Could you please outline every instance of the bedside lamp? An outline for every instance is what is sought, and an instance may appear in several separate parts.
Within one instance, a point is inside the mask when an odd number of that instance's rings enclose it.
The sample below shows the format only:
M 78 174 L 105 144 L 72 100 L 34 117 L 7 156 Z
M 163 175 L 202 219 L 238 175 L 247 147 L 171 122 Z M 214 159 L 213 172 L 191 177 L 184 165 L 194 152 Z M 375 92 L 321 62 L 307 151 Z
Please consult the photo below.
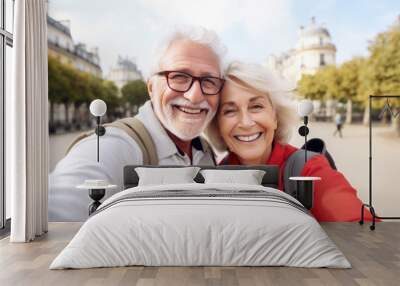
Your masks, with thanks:
M 99 137 L 104 135 L 105 133 L 105 129 L 101 124 L 101 116 L 102 116 L 106 113 L 107 109 L 107 105 L 104 101 L 99 99 L 94 99 L 91 103 L 89 108 L 92 115 L 96 117 L 97 126 L 96 127 L 95 132 L 97 135 L 97 162 L 99 162 Z

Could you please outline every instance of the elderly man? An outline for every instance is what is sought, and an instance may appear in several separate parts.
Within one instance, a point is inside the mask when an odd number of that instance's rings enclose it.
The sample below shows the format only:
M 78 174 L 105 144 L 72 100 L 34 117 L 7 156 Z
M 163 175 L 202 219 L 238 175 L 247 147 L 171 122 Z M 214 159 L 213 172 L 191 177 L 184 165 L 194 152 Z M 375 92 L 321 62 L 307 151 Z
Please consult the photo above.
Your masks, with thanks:
M 219 41 L 214 32 L 200 28 L 193 28 L 189 30 L 174 32 L 160 49 L 148 83 L 150 98 L 140 109 L 136 117 L 142 123 L 154 142 L 159 165 L 193 165 L 197 164 L 208 165 L 214 164 L 213 154 L 207 143 L 199 136 L 216 113 L 219 100 L 219 95 L 224 83 L 222 72 L 222 57 L 225 49 Z M 96 160 L 96 155 L 93 151 L 96 147 L 96 138 L 94 134 L 76 143 L 66 157 L 59 162 L 50 176 L 49 213 L 50 220 L 57 221 L 75 221 L 84 220 L 87 216 L 87 207 L 90 201 L 86 193 L 74 188 L 86 179 L 105 179 L 109 182 L 118 185 L 118 190 L 122 190 L 123 180 L 123 166 L 128 165 L 134 165 L 143 164 L 143 152 L 139 145 L 134 139 L 121 129 L 107 126 L 105 135 L 101 137 L 100 164 Z M 108 196 L 113 193 L 109 191 Z

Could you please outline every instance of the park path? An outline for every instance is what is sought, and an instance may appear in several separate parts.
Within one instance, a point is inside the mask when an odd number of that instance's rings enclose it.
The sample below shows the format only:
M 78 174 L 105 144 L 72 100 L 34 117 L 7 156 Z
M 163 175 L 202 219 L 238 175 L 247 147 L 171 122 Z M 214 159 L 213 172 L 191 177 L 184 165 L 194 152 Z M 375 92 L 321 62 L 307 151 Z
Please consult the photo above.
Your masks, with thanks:
M 334 157 L 338 170 L 345 174 L 349 181 L 358 192 L 359 196 L 364 202 L 368 202 L 368 153 L 369 155 L 368 127 L 361 125 L 345 125 L 343 130 L 344 138 L 333 137 L 334 123 L 310 122 L 309 126 L 310 130 L 309 138 L 320 137 L 326 142 L 329 151 Z M 373 126 L 373 204 L 379 215 L 388 216 L 400 216 L 400 137 L 393 136 L 388 127 Z M 64 156 L 66 148 L 69 144 L 80 132 L 60 135 L 56 135 L 50 136 L 50 170 L 53 170 L 57 162 Z M 296 146 L 302 146 L 304 139 L 298 135 L 295 129 L 290 143 Z

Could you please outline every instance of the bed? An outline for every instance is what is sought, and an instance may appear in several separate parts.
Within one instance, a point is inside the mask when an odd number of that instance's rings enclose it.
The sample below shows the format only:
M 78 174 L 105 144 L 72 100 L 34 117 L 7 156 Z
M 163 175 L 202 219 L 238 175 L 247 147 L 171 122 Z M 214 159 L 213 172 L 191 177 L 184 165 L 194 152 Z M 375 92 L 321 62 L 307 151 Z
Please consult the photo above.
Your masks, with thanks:
M 260 185 L 250 184 L 204 182 L 204 175 L 198 173 L 192 183 L 139 185 L 138 166 L 126 166 L 124 172 L 124 182 L 125 190 L 108 198 L 86 222 L 67 246 L 50 265 L 50 269 L 109 267 L 136 265 L 153 266 L 276 266 L 350 268 L 350 264 L 343 254 L 330 239 L 314 218 L 296 199 L 277 189 L 279 168 L 275 166 L 198 166 L 203 170 L 219 169 L 238 170 L 243 173 L 247 170 L 264 170 Z M 159 168 L 172 168 L 177 166 L 155 166 Z

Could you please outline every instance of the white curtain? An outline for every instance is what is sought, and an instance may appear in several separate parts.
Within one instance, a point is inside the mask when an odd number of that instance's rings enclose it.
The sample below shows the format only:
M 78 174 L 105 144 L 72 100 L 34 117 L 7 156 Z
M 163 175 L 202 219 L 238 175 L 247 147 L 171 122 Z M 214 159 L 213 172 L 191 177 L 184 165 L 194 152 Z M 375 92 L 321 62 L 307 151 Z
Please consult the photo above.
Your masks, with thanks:
M 15 2 L 14 35 L 13 61 L 14 59 L 13 80 L 11 98 L 7 98 L 9 104 L 6 113 L 6 148 L 7 152 L 6 163 L 9 170 L 6 175 L 6 179 L 11 190 L 11 231 L 10 242 L 27 242 L 32 240 L 46 232 L 48 228 L 47 210 L 48 194 L 48 86 L 47 59 L 47 20 L 44 0 L 20 0 Z

